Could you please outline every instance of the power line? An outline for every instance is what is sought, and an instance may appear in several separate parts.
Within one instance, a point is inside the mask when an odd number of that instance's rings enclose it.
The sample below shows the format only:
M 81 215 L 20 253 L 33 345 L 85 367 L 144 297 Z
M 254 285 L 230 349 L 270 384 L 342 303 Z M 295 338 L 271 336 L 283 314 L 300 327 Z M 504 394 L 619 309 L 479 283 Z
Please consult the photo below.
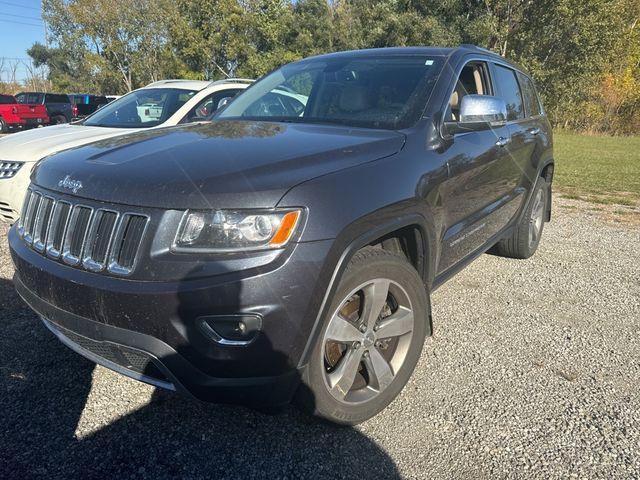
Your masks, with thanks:
M 15 7 L 26 9 L 35 10 L 39 11 L 40 9 L 36 7 L 26 6 L 10 2 L 4 1 L 5 0 L 0 0 L 0 4 L 3 4 Z
M 42 25 L 35 24 L 23 22 L 11 20 L 8 20 L 0 19 L 0 22 L 8 23 L 13 24 L 17 24 L 31 26 L 39 28 L 41 28 L 44 26 Z
M 21 15 L 12 14 L 4 13 L 0 13 L 0 15 L 8 16 L 12 17 L 28 19 L 33 20 L 40 22 L 42 21 L 40 17 L 33 17 Z

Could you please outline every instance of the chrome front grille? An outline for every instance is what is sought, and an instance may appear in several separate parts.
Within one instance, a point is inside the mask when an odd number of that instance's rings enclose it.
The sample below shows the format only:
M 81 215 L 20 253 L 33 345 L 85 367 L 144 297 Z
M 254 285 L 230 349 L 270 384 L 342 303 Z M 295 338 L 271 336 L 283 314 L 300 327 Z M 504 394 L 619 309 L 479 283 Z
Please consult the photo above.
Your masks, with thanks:
M 24 164 L 24 162 L 0 161 L 0 179 L 11 178 L 15 176 L 20 169 Z
M 121 213 L 111 209 L 97 208 L 81 204 L 73 204 L 65 200 L 57 199 L 29 188 L 26 195 L 23 210 L 23 215 L 18 222 L 18 233 L 31 248 L 53 259 L 57 259 L 70 266 L 82 267 L 93 272 L 107 271 L 117 275 L 128 275 L 133 272 L 139 255 L 139 251 L 149 219 L 146 215 L 131 213 Z

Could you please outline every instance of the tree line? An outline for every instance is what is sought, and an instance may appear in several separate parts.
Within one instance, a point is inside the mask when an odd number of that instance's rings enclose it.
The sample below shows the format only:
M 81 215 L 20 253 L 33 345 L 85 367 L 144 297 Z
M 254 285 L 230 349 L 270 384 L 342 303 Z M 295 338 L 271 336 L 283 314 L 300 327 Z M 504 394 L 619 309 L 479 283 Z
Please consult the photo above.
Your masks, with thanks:
M 35 44 L 27 51 L 35 66 L 46 66 L 52 88 L 63 91 L 85 91 L 109 94 L 124 93 L 153 81 L 166 78 L 216 79 L 234 76 L 256 78 L 285 63 L 311 55 L 340 50 L 409 45 L 453 46 L 470 43 L 485 47 L 521 64 L 535 79 L 547 111 L 554 125 L 575 130 L 627 134 L 640 133 L 640 0 L 257 0 L 43 0 L 43 18 L 47 25 L 49 45 Z

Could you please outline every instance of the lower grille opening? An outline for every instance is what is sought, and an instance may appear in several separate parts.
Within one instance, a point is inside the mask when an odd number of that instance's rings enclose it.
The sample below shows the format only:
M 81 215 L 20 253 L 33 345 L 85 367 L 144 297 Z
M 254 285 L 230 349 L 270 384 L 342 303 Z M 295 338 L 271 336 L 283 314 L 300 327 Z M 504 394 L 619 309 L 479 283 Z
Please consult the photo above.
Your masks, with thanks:
M 117 365 L 128 371 L 136 373 L 147 378 L 142 378 L 142 380 L 151 380 L 150 383 L 166 388 L 174 389 L 172 382 L 167 376 L 163 374 L 160 368 L 155 364 L 155 360 L 149 355 L 144 352 L 121 345 L 109 342 L 96 341 L 77 334 L 65 328 L 43 319 L 44 324 L 57 335 L 61 340 L 72 348 L 76 346 L 100 358 Z

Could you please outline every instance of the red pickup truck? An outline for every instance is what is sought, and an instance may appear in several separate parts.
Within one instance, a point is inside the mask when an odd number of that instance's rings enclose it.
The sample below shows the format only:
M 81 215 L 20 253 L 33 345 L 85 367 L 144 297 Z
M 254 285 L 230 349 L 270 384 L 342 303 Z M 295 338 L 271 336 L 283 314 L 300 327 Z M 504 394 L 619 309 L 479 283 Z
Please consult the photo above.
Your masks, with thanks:
M 0 133 L 6 133 L 11 129 L 19 129 L 42 125 L 48 125 L 49 119 L 45 105 L 38 105 L 22 104 L 18 103 L 12 95 L 8 95 L 0 94 Z

